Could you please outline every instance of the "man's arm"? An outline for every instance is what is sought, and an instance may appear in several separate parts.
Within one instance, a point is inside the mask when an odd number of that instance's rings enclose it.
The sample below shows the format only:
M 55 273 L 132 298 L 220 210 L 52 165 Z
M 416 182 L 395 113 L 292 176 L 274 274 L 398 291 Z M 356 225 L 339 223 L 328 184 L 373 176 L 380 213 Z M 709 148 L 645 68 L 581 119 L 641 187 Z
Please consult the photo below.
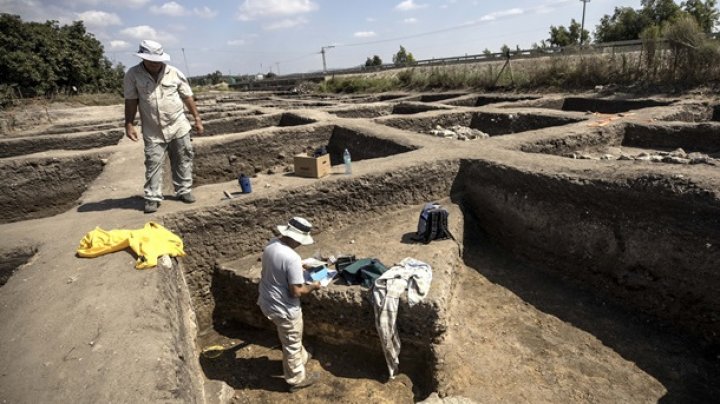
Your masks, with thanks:
M 290 292 L 292 296 L 298 298 L 302 296 L 310 293 L 321 288 L 320 282 L 315 282 L 311 284 L 294 284 L 290 285 Z
M 138 107 L 138 99 L 125 99 L 125 132 L 127 137 L 133 141 L 138 141 L 138 135 L 133 123 L 136 115 Z
M 194 118 L 194 124 L 196 131 L 197 135 L 203 135 L 204 131 L 201 118 L 197 109 L 196 105 L 192 96 L 183 98 L 183 102 Z

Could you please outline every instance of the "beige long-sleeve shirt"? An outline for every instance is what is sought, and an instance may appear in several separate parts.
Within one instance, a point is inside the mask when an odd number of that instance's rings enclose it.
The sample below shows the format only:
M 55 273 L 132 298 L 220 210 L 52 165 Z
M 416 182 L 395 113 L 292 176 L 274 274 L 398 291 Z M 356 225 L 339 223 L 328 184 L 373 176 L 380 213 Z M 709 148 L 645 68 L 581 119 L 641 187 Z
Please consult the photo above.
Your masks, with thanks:
M 175 67 L 168 65 L 160 73 L 157 82 L 145 68 L 141 62 L 127 71 L 124 78 L 124 99 L 137 99 L 140 115 L 143 136 L 146 141 L 165 143 L 188 134 L 191 129 L 191 124 L 185 116 L 183 98 L 192 97 L 193 93 L 185 76 Z

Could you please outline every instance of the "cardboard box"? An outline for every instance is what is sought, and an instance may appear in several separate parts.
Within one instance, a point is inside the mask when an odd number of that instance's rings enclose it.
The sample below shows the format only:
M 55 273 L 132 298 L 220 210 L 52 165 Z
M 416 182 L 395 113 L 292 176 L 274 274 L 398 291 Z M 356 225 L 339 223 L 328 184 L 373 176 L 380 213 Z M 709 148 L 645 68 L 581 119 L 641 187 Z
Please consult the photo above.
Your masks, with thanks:
M 330 158 L 329 154 L 326 154 L 317 158 L 305 155 L 298 155 L 294 156 L 294 167 L 295 175 L 310 178 L 321 178 L 331 173 L 331 169 Z

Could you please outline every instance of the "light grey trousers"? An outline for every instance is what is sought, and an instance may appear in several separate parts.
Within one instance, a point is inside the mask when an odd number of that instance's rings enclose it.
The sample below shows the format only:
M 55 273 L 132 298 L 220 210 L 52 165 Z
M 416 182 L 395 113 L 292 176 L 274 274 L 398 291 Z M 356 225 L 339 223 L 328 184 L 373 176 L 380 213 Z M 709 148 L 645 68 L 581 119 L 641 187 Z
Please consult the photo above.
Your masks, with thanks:
M 290 318 L 273 315 L 267 317 L 276 325 L 279 338 L 281 342 L 283 355 L 283 363 L 284 377 L 287 383 L 291 385 L 295 385 L 304 381 L 306 374 L 305 366 L 308 361 L 308 354 L 302 343 L 303 327 L 303 318 L 301 312 L 296 318 Z
M 192 182 L 192 165 L 194 154 L 190 134 L 174 139 L 166 143 L 157 143 L 145 141 L 144 151 L 145 155 L 146 180 L 144 186 L 144 196 L 146 200 L 159 201 L 163 200 L 162 188 L 163 176 L 163 167 L 166 154 L 169 154 L 172 173 L 172 179 L 176 195 L 179 196 L 191 192 Z

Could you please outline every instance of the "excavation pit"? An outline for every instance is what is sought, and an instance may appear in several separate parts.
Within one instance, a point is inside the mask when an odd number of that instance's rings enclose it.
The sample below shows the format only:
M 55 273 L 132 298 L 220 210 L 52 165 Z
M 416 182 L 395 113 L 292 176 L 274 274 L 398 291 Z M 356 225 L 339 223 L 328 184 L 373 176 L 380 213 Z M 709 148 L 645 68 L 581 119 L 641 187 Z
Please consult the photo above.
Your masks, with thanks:
M 675 100 L 635 99 L 616 99 L 594 98 L 572 97 L 545 97 L 538 99 L 533 99 L 526 101 L 520 101 L 514 107 L 532 107 L 539 108 L 556 109 L 564 111 L 587 112 L 595 113 L 612 114 L 622 113 L 634 110 L 656 107 L 667 106 L 673 104 Z
M 204 123 L 204 136 L 212 136 L 231 133 L 239 133 L 263 128 L 295 126 L 306 125 L 317 121 L 290 113 L 282 113 L 280 114 L 272 114 L 256 116 L 239 117 L 210 120 Z
M 492 95 L 483 95 L 467 97 L 462 97 L 461 99 L 453 100 L 444 103 L 444 104 L 456 106 L 477 107 L 499 103 L 511 103 L 520 101 L 540 99 L 542 97 L 536 96 L 508 95 Z M 513 105 L 509 105 L 506 107 L 513 107 Z
M 124 136 L 123 130 L 111 130 L 107 131 L 69 134 L 42 135 L 38 136 L 16 137 L 5 139 L 0 139 L 0 158 L 19 156 L 52 150 L 86 150 L 116 145 Z
M 452 239 L 436 241 L 427 245 L 410 240 L 410 234 L 414 229 L 421 206 L 415 206 L 392 214 L 378 217 L 357 226 L 352 226 L 318 234 L 314 245 L 299 248 L 298 253 L 303 257 L 310 257 L 317 251 L 330 251 L 334 254 L 341 252 L 359 257 L 376 257 L 388 267 L 406 257 L 412 257 L 430 264 L 434 271 L 429 295 L 419 304 L 409 308 L 406 298 L 402 297 L 398 313 L 397 325 L 405 353 L 401 360 L 402 371 L 412 377 L 415 397 L 425 398 L 434 388 L 430 363 L 434 362 L 431 346 L 439 340 L 446 329 L 448 307 L 451 297 L 453 271 L 459 263 L 458 244 Z M 321 343 L 323 347 L 316 347 L 315 352 L 322 350 L 326 356 L 337 356 L 340 352 L 360 350 L 367 357 L 359 370 L 383 381 L 384 362 L 376 329 L 370 290 L 358 285 L 347 286 L 339 277 L 327 287 L 309 296 L 303 302 L 304 330 L 314 344 Z M 236 260 L 219 263 L 213 274 L 212 293 L 216 303 L 212 318 L 215 324 L 227 323 L 248 325 L 255 328 L 274 331 L 274 325 L 264 317 L 256 305 L 261 267 L 259 252 Z M 462 233 L 462 214 L 456 205 L 444 204 L 450 209 L 451 231 L 459 237 Z M 383 386 L 379 390 L 380 394 L 395 389 Z M 236 336 L 244 326 L 235 326 Z M 209 345 L 209 341 L 203 341 L 202 345 Z
M 560 368 L 579 374 L 598 360 L 607 364 L 590 374 L 623 386 L 611 391 L 600 390 L 595 378 L 576 380 L 577 385 L 610 400 L 614 394 L 661 397 L 656 390 L 645 390 L 657 377 L 675 398 L 706 399 L 719 393 L 712 385 L 718 367 L 699 347 L 716 340 L 719 324 L 713 312 L 718 303 L 714 293 L 720 282 L 712 267 L 720 251 L 710 240 L 718 240 L 720 205 L 715 197 L 672 178 L 625 178 L 615 181 L 590 176 L 581 179 L 532 171 L 520 166 L 469 160 L 458 162 L 433 162 L 388 173 L 352 178 L 340 177 L 270 197 L 257 198 L 168 218 L 167 223 L 187 241 L 187 276 L 200 329 L 200 347 L 222 342 L 235 346 L 221 355 L 221 362 L 200 358 L 208 379 L 225 381 L 240 393 L 275 399 L 283 381 L 270 381 L 266 375 L 278 373 L 280 358 L 271 324 L 264 320 L 256 305 L 258 256 L 277 224 L 287 220 L 288 212 L 309 218 L 318 230 L 317 245 L 300 249 L 301 255 L 350 253 L 376 255 L 383 261 L 409 255 L 432 264 L 435 272 L 453 257 L 458 257 L 453 267 L 450 299 L 459 314 L 424 312 L 445 320 L 446 329 L 455 328 L 455 337 L 447 339 L 426 321 L 400 329 L 404 344 L 414 356 L 406 361 L 407 387 L 378 383 L 385 371 L 382 358 L 372 346 L 376 338 L 363 288 L 337 285 L 303 302 L 308 340 L 319 359 L 310 369 L 332 375 L 318 387 L 320 393 L 335 387 L 337 400 L 348 400 L 361 378 L 368 378 L 376 398 L 394 394 L 421 400 L 428 391 L 451 391 L 447 383 L 460 383 L 482 365 L 507 383 L 520 383 L 534 373 L 524 367 L 509 366 L 519 360 L 546 369 Z M 451 215 L 456 243 L 449 240 L 423 245 L 406 244 L 423 201 L 438 199 L 452 194 Z M 338 367 L 357 363 L 342 354 L 353 351 L 366 358 L 351 375 Z M 467 278 L 477 271 L 490 279 L 474 284 Z M 619 353 L 606 358 L 606 343 Z M 688 330 L 705 338 L 703 343 L 688 336 Z M 345 317 L 345 310 L 360 309 L 363 313 Z M 684 376 L 677 378 L 677 365 L 691 363 L 680 371 Z M 471 385 L 479 383 L 489 388 L 491 382 L 473 379 Z M 327 322 L 328 312 L 339 314 L 335 321 Z M 456 278 L 457 269 L 465 271 L 461 280 Z M 359 348 L 344 344 L 350 338 Z M 502 361 L 499 370 L 491 361 Z M 683 383 L 690 377 L 698 384 Z M 422 256 L 428 246 L 434 251 Z
M 441 93 L 439 94 L 427 94 L 420 96 L 417 100 L 421 102 L 434 102 L 447 100 L 463 96 L 466 93 Z M 408 100 L 414 100 L 413 98 Z
M 393 113 L 393 107 L 389 105 L 367 105 L 369 106 L 338 109 L 329 111 L 330 113 L 343 118 L 374 118 L 389 115 Z
M 68 157 L 22 158 L 12 158 L 0 160 L 0 188 L 5 190 L 0 196 L 0 223 L 13 222 L 51 216 L 61 213 L 76 205 L 79 198 L 87 188 L 103 171 L 107 155 L 93 153 Z
M 365 133 L 359 130 L 333 125 L 309 125 L 307 126 L 285 129 L 259 134 L 242 134 L 228 138 L 207 138 L 195 139 L 194 144 L 196 155 L 194 162 L 195 183 L 201 185 L 229 181 L 237 178 L 239 173 L 250 175 L 258 173 L 276 174 L 292 172 L 293 158 L 296 154 L 312 152 L 324 146 L 330 155 L 332 165 L 342 164 L 342 153 L 346 148 L 351 151 L 353 161 L 358 161 L 389 156 L 414 150 L 414 146 L 403 144 L 384 138 Z
M 408 103 L 402 102 L 392 106 L 392 114 L 404 115 L 408 115 L 421 113 L 429 111 L 441 110 L 447 108 L 440 106 L 428 105 L 424 104 Z
M 713 123 L 682 123 L 674 122 L 660 125 L 629 123 L 614 129 L 600 130 L 582 134 L 568 136 L 560 140 L 545 141 L 530 145 L 523 146 L 522 150 L 529 152 L 538 152 L 563 156 L 576 159 L 616 160 L 652 163 L 686 164 L 720 165 L 720 125 Z
M 429 133 L 438 126 L 446 128 L 458 125 L 479 130 L 491 136 L 504 135 L 551 127 L 571 124 L 584 120 L 581 118 L 550 114 L 506 113 L 472 112 L 432 114 L 426 116 L 414 118 L 380 118 L 377 122 L 393 127 L 405 130 L 422 133 Z

